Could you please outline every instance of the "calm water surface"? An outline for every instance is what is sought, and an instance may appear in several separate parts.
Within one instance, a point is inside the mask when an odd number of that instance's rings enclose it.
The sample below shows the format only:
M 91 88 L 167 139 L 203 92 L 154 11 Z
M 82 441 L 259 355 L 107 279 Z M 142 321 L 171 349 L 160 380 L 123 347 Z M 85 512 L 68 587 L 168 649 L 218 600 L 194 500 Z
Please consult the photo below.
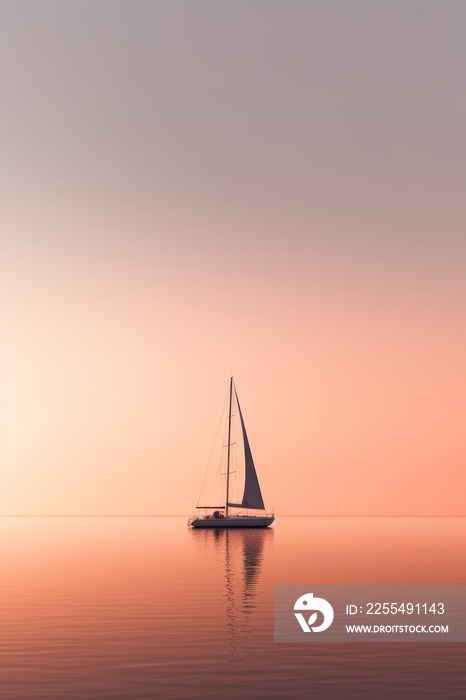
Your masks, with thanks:
M 0 695 L 1 699 L 46 700 L 91 699 L 138 700 L 143 698 L 225 700 L 241 696 L 246 699 L 351 698 L 466 698 L 466 644 L 278 644 L 273 641 L 273 586 L 279 584 L 466 584 L 466 518 L 279 518 L 272 529 L 261 531 L 196 531 L 186 528 L 186 518 L 0 518 Z

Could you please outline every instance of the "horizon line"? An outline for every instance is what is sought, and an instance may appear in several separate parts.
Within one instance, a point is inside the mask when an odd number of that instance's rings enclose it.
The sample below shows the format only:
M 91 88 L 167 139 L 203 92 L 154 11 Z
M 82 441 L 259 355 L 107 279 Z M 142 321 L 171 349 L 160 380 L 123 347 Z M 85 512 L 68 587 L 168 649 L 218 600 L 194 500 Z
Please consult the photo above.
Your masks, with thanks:
M 466 517 L 466 513 L 461 514 L 280 514 L 280 517 L 294 518 L 295 517 L 318 518 L 422 518 L 455 518 Z M 85 514 L 52 514 L 0 514 L 0 518 L 149 518 L 172 517 L 187 517 L 186 514 Z

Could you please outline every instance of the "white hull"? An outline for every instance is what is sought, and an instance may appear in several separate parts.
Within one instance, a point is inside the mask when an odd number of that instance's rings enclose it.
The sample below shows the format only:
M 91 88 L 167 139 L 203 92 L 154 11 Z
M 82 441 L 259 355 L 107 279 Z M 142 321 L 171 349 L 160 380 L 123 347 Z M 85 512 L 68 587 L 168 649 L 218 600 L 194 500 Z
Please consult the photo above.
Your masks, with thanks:
M 209 528 L 213 529 L 226 528 L 264 528 L 270 526 L 274 521 L 274 516 L 246 516 L 237 515 L 219 518 L 212 516 L 196 517 L 189 520 L 188 525 L 194 528 Z

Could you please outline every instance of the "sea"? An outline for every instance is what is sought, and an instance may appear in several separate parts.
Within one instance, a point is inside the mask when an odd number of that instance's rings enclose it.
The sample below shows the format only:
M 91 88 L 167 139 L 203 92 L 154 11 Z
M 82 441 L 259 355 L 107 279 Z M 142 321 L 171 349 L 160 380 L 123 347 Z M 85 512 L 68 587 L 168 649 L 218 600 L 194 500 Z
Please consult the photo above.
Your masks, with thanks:
M 382 584 L 466 584 L 466 517 L 287 517 L 278 515 L 274 526 L 265 530 L 193 530 L 186 526 L 187 517 L 0 517 L 0 698 L 7 700 L 232 700 L 357 699 L 465 699 L 466 695 L 466 643 L 281 643 L 274 641 L 273 601 L 275 585 L 357 585 Z

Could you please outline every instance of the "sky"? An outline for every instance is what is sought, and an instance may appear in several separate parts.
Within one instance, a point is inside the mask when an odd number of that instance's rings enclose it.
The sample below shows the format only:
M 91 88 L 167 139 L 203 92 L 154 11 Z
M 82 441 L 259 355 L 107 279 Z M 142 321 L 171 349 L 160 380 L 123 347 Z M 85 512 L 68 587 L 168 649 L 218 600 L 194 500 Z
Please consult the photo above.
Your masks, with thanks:
M 466 4 L 455 0 L 221 0 L 3 0 L 0 4 L 1 138 L 0 275 L 1 311 L 0 380 L 0 514 L 186 514 L 193 513 L 232 373 L 235 378 L 266 503 L 280 514 L 399 515 L 464 515 L 465 462 L 466 250 L 464 181 L 466 172 Z

